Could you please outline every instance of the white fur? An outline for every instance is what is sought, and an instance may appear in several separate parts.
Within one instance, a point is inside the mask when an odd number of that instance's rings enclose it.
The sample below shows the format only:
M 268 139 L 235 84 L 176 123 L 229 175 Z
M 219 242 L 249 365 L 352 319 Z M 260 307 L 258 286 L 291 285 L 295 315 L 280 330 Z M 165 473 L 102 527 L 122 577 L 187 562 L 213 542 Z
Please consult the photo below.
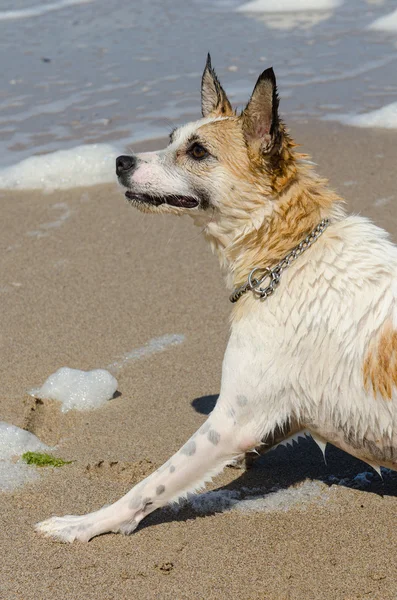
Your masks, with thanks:
M 397 394 L 395 390 L 390 402 L 365 391 L 363 379 L 363 361 L 371 337 L 378 332 L 388 318 L 397 324 L 397 248 L 388 240 L 388 235 L 365 218 L 354 216 L 345 217 L 339 210 L 334 212 L 331 225 L 309 250 L 284 272 L 275 294 L 263 302 L 252 295 L 244 299 L 245 305 L 241 318 L 234 322 L 223 362 L 221 390 L 216 407 L 206 422 L 168 462 L 112 505 L 90 514 L 79 517 L 52 518 L 38 525 L 38 531 L 64 541 L 85 540 L 108 531 L 130 533 L 147 514 L 200 488 L 229 462 L 256 447 L 277 428 L 296 422 L 313 433 L 320 442 L 330 441 L 342 447 L 347 438 L 356 442 L 352 454 L 364 440 L 381 441 L 383 445 L 397 448 Z M 151 164 L 165 170 L 170 150 L 146 156 Z M 225 245 L 233 242 L 232 223 L 225 223 Z M 170 185 L 175 182 L 162 175 L 155 185 Z M 188 136 L 198 125 L 193 123 L 178 136 Z M 370 464 L 379 465 L 382 461 L 366 457 Z M 186 182 L 182 180 L 177 183 L 179 193 Z M 247 223 L 244 227 L 255 227 L 255 220 Z M 213 227 L 222 227 L 216 221 Z

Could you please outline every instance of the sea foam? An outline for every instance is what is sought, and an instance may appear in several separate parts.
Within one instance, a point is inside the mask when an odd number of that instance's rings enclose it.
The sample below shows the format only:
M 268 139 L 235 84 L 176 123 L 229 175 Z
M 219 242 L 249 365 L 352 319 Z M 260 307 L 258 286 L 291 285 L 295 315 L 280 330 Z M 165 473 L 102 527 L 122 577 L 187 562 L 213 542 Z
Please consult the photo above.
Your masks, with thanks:
M 59 189 L 67 189 L 80 186 L 89 186 L 97 184 L 116 182 L 115 167 L 115 159 L 119 153 L 115 147 L 109 144 L 95 144 L 91 145 L 81 145 L 68 150 L 62 150 L 44 155 L 32 156 L 14 165 L 0 169 L 0 189 L 44 189 L 48 191 Z
M 43 4 L 30 7 L 25 9 L 15 10 L 0 11 L 0 21 L 23 19 L 41 16 L 46 13 L 56 11 L 72 5 L 84 4 L 93 2 L 95 0 L 58 0 L 60 1 L 47 4 L 48 5 Z
M 231 510 L 243 512 L 283 512 L 295 508 L 299 510 L 304 510 L 312 503 L 321 504 L 329 501 L 330 495 L 328 486 L 320 482 L 307 480 L 298 485 L 283 489 L 273 489 L 268 493 L 260 496 L 256 493 L 260 490 L 244 488 L 240 490 L 216 490 L 196 495 L 192 494 L 183 502 L 170 505 L 170 509 L 174 512 L 178 512 L 187 505 L 195 512 L 202 515 L 217 512 L 223 512 Z
M 334 120 L 346 125 L 354 126 L 363 128 L 370 127 L 392 129 L 397 129 L 397 102 L 394 102 L 379 109 L 365 113 L 359 114 L 351 114 L 329 115 L 324 118 L 324 120 Z
M 397 32 L 397 9 L 389 14 L 379 18 L 369 25 L 369 29 L 373 30 Z
M 0 421 L 0 460 L 10 459 L 16 456 L 20 456 L 27 451 L 38 451 L 47 449 L 49 448 L 33 434 L 30 432 L 8 423 Z
M 36 469 L 32 468 L 20 461 L 15 460 L 27 451 L 45 451 L 49 449 L 43 442 L 33 434 L 18 427 L 8 423 L 0 421 L 0 491 L 11 491 L 20 486 L 38 477 Z
M 271 0 L 254 0 L 242 5 L 237 8 L 237 12 L 252 12 L 269 13 L 292 12 L 315 11 L 320 11 L 332 9 L 341 5 L 343 0 L 302 0 L 298 2 L 295 0 L 279 0 L 275 2 Z
M 164 351 L 170 347 L 178 345 L 184 342 L 185 338 L 184 334 L 165 334 L 163 336 L 151 339 L 148 343 L 127 353 L 106 367 L 113 372 L 119 370 L 126 364 L 132 361 L 141 359 L 145 357 L 150 356 L 153 354 L 160 353 Z
M 62 402 L 62 412 L 66 412 L 72 409 L 83 410 L 87 410 L 100 407 L 112 398 L 117 389 L 118 383 L 116 379 L 107 371 L 103 369 L 97 369 L 90 371 L 83 371 L 66 367 L 62 367 L 53 374 L 49 376 L 41 388 L 32 390 L 28 393 L 37 398 L 54 400 Z

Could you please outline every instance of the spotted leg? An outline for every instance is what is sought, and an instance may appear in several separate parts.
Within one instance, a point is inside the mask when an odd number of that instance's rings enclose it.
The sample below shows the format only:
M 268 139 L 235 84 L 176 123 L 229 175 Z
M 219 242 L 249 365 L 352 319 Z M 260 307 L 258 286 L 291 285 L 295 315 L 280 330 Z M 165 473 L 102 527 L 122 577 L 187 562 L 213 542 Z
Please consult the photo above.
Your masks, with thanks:
M 81 540 L 86 541 L 105 532 L 132 533 L 143 518 L 158 508 L 184 497 L 190 492 L 199 490 L 231 461 L 260 446 L 263 439 L 270 439 L 272 432 L 276 432 L 271 441 L 279 438 L 279 428 L 287 427 L 292 422 L 291 415 L 292 405 L 286 396 L 280 400 L 277 378 L 269 372 L 274 362 L 274 348 L 272 344 L 269 360 L 264 360 L 263 349 L 246 342 L 247 328 L 243 326 L 241 332 L 231 334 L 223 363 L 221 393 L 215 408 L 203 425 L 171 459 L 116 502 L 95 512 L 81 516 L 54 517 L 37 525 L 36 529 L 43 534 L 65 541 Z
M 54 517 L 36 525 L 37 531 L 51 537 L 70 542 L 74 540 L 87 541 L 93 537 L 108 532 L 120 532 L 128 534 L 134 530 L 141 520 L 156 509 L 180 498 L 186 497 L 187 493 L 195 491 L 203 487 L 205 483 L 222 470 L 232 459 L 244 454 L 247 450 L 255 448 L 259 444 L 261 436 L 255 432 L 256 424 L 245 421 L 240 427 L 234 411 L 224 408 L 222 401 L 201 427 L 169 461 L 129 491 L 126 495 L 116 502 L 95 512 L 81 516 Z

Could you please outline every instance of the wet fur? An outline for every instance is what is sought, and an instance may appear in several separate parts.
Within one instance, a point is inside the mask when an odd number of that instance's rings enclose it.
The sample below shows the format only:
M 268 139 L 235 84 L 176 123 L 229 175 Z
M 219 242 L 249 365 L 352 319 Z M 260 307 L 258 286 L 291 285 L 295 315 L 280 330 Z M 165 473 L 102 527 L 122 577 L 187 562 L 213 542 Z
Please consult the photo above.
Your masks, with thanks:
M 231 333 L 224 359 L 221 390 L 217 405 L 205 423 L 168 462 L 111 506 L 80 517 L 54 517 L 36 526 L 41 533 L 66 541 L 85 540 L 108 531 L 131 533 L 147 514 L 200 488 L 227 464 L 260 446 L 265 450 L 300 430 L 307 429 L 322 448 L 328 441 L 379 469 L 380 465 L 397 469 L 397 251 L 385 232 L 363 217 L 345 215 L 342 201 L 315 172 L 307 156 L 300 153 L 279 116 L 277 91 L 273 70 L 266 70 L 259 78 L 249 102 L 242 114 L 235 114 L 208 60 L 202 82 L 202 119 L 175 130 L 166 150 L 137 155 L 134 169 L 119 172 L 119 181 L 130 190 L 131 203 L 141 210 L 155 213 L 190 214 L 218 255 L 230 289 L 243 283 L 254 266 L 274 266 L 326 216 L 332 223 L 311 248 L 283 273 L 277 292 L 264 302 L 249 292 L 232 309 Z M 196 208 L 171 205 L 171 196 L 196 198 Z M 192 149 L 197 142 L 208 151 L 204 159 L 192 159 Z

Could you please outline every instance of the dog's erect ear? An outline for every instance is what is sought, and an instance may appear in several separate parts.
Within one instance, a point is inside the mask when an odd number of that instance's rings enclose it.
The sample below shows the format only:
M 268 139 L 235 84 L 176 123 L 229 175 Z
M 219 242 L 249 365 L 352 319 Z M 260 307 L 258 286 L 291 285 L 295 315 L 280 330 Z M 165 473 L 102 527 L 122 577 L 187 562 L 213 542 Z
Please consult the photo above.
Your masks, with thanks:
M 279 126 L 278 108 L 279 102 L 277 91 L 276 80 L 272 67 L 262 73 L 257 81 L 250 100 L 242 114 L 244 135 L 249 145 L 251 145 L 261 152 L 270 151 L 278 140 Z
M 208 53 L 206 66 L 204 70 L 202 78 L 201 95 L 202 113 L 203 117 L 214 116 L 212 117 L 223 116 L 230 116 L 234 114 L 229 101 L 211 65 L 211 59 Z

